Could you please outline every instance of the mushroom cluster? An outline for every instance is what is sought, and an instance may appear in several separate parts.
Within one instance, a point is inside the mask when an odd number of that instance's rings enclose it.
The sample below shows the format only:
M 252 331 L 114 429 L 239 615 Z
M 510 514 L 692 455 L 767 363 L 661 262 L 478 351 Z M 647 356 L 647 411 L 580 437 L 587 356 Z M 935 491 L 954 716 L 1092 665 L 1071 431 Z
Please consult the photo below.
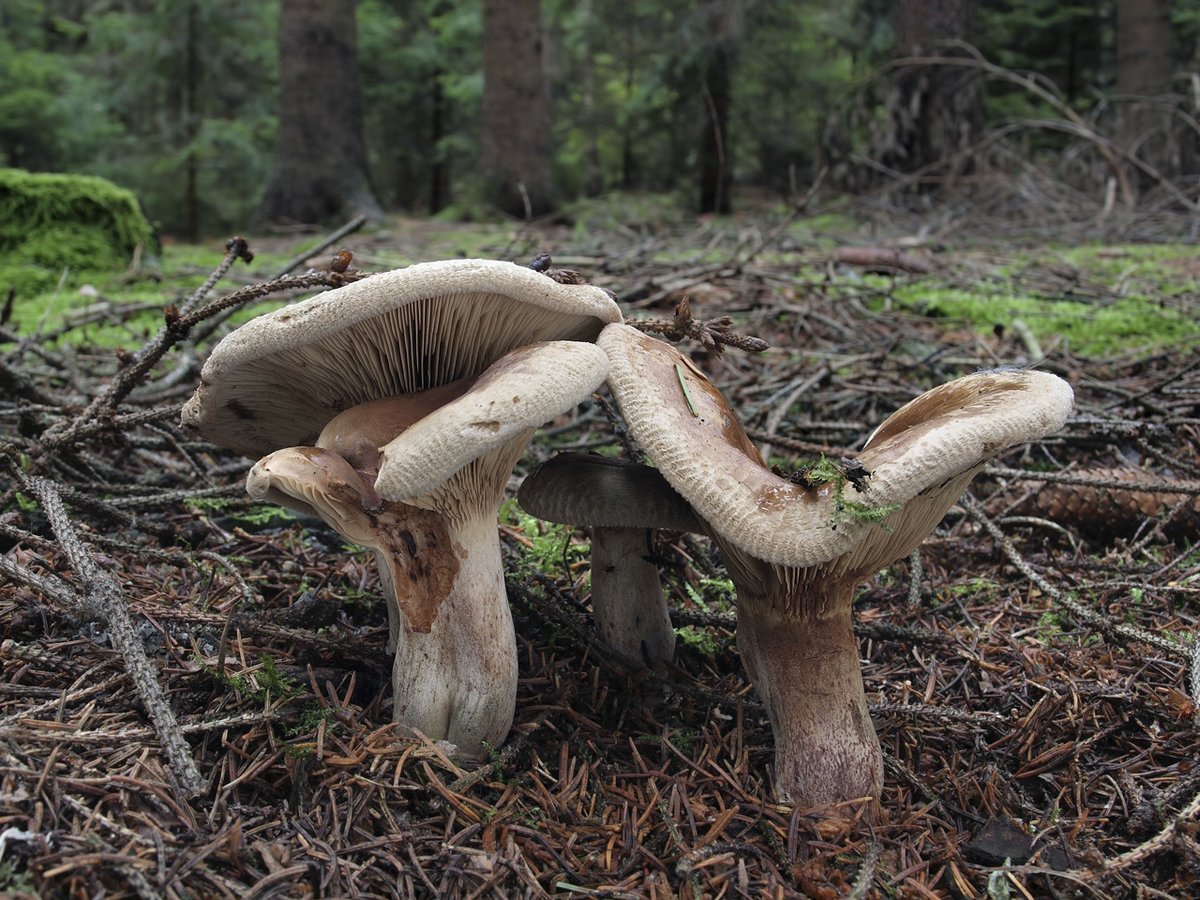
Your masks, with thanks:
M 477 260 L 426 263 L 374 276 L 254 319 L 222 339 L 203 368 L 200 386 L 183 409 L 183 422 L 212 442 L 258 460 L 246 479 L 248 494 L 319 517 L 348 540 L 374 550 L 388 602 L 395 722 L 453 745 L 461 758 L 479 758 L 506 737 L 514 714 L 517 673 L 515 634 L 504 588 L 496 515 L 509 475 L 536 427 L 585 400 L 607 377 L 607 357 L 594 342 L 604 325 L 621 321 L 621 312 L 608 293 L 589 285 L 567 285 L 515 264 Z
M 320 518 L 348 540 L 374 551 L 388 603 L 395 722 L 453 746 L 459 758 L 477 758 L 505 739 L 514 715 L 517 673 L 515 636 L 504 587 L 496 514 L 512 469 L 538 426 L 580 403 L 605 381 L 651 466 L 575 454 L 555 456 L 526 478 L 517 496 L 528 512 L 551 521 L 592 527 L 592 601 L 599 637 L 626 667 L 654 667 L 672 659 L 675 641 L 653 550 L 656 529 L 705 534 L 720 548 L 737 591 L 737 642 L 746 670 L 765 706 L 774 733 L 776 794 L 785 801 L 812 808 L 857 798 L 879 799 L 883 758 L 867 707 L 850 613 L 856 586 L 921 543 L 988 460 L 1011 446 L 1042 437 L 1062 427 L 1073 405 L 1072 389 L 1060 378 L 1031 370 L 997 370 L 962 377 L 919 396 L 882 422 L 849 467 L 797 482 L 769 470 L 728 401 L 686 355 L 626 324 L 610 294 L 587 284 L 567 284 L 510 263 L 463 260 L 422 264 L 372 277 L 257 318 L 222 340 L 203 368 L 200 387 L 183 409 L 183 422 L 213 442 L 257 459 L 247 478 L 247 493 Z
M 775 744 L 775 789 L 780 799 L 808 808 L 856 798 L 878 799 L 882 782 L 882 753 L 867 710 L 851 613 L 855 587 L 890 563 L 908 554 L 929 534 L 986 461 L 1007 448 L 1052 433 L 1063 425 L 1074 403 L 1070 385 L 1052 374 L 1022 370 L 983 371 L 944 384 L 909 402 L 876 429 L 851 467 L 853 476 L 796 483 L 769 470 L 724 395 L 677 349 L 623 324 L 611 324 L 597 338 L 610 363 L 608 383 L 629 429 L 656 468 L 566 454 L 548 461 L 524 481 L 518 499 L 530 513 L 552 520 L 599 526 L 595 540 L 605 547 L 615 526 L 632 531 L 644 548 L 648 529 L 695 530 L 709 535 L 721 550 L 737 593 L 737 642 L 744 665 L 769 715 Z M 608 571 L 604 580 L 621 584 L 628 604 L 636 594 L 640 617 L 628 619 L 622 639 L 626 657 L 669 653 L 658 636 L 666 605 L 657 579 Z M 593 561 L 593 580 L 601 565 L 621 568 L 636 550 L 615 556 L 605 549 Z M 592 587 L 598 622 L 613 600 Z

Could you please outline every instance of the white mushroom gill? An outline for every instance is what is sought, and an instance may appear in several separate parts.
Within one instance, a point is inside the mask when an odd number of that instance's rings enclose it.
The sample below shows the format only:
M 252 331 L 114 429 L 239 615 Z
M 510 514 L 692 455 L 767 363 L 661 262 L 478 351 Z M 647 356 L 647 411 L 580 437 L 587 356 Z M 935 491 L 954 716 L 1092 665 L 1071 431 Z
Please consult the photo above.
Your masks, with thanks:
M 564 285 L 529 269 L 509 263 L 485 260 L 449 260 L 419 264 L 380 274 L 258 317 L 227 336 L 212 353 L 202 372 L 200 387 L 183 408 L 182 421 L 216 442 L 254 458 L 284 446 L 311 444 L 328 420 L 344 410 L 381 397 L 415 393 L 479 374 L 503 354 L 522 346 L 548 340 L 593 341 L 604 324 L 621 320 L 620 308 L 603 290 L 590 285 Z
M 497 360 L 482 375 L 425 392 L 379 399 L 354 407 L 331 420 L 317 438 L 317 447 L 291 447 L 266 456 L 252 469 L 247 489 L 261 499 L 282 495 L 284 504 L 310 509 L 347 538 L 374 550 L 389 600 L 389 647 L 393 652 L 394 720 L 433 739 L 449 741 L 463 758 L 479 758 L 506 737 L 514 713 L 517 673 L 515 634 L 505 594 L 496 515 L 510 473 L 537 425 L 577 404 L 599 386 L 607 371 L 607 358 L 594 344 L 559 340 L 516 349 Z M 421 477 L 398 478 L 379 469 L 399 462 L 401 472 L 413 466 Z
M 217 444 L 256 459 L 286 448 L 317 448 L 341 456 L 363 484 L 366 526 L 340 502 L 327 503 L 323 515 L 390 534 L 363 534 L 361 542 L 374 548 L 389 596 L 391 646 L 410 635 L 419 649 L 396 669 L 418 673 L 415 686 L 397 676 L 397 710 L 430 737 L 456 739 L 469 756 L 502 739 L 512 717 L 516 675 L 515 646 L 501 587 L 494 510 L 514 456 L 541 419 L 514 428 L 500 411 L 463 432 L 473 442 L 481 431 L 502 438 L 470 459 L 463 458 L 427 496 L 394 506 L 372 493 L 380 449 L 405 428 L 453 401 L 503 355 L 541 341 L 591 342 L 606 323 L 620 321 L 622 312 L 608 293 L 589 284 L 567 285 L 513 263 L 484 260 L 445 260 L 385 272 L 258 317 L 235 330 L 214 348 L 201 373 L 200 385 L 181 413 L 182 423 Z M 599 368 L 590 382 L 577 390 L 571 384 L 556 392 L 549 419 L 588 396 L 604 377 Z M 449 611 L 465 608 L 460 592 L 491 604 L 474 618 L 451 624 Z M 298 489 L 290 504 L 317 512 L 310 489 Z M 269 496 L 284 495 L 280 483 L 267 486 Z M 479 643 L 470 642 L 482 633 L 497 644 Z M 495 658 L 471 659 L 471 653 L 492 653 Z

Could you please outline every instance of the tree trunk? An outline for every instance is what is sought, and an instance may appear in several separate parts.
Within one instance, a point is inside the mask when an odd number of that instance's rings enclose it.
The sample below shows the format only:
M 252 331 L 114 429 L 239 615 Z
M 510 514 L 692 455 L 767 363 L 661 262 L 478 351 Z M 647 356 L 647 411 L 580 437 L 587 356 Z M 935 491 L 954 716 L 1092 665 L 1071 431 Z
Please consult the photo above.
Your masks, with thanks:
M 729 133 L 734 57 L 742 26 L 740 5 L 715 2 L 706 5 L 699 14 L 704 20 L 703 28 L 707 43 L 700 72 L 700 88 L 702 109 L 698 167 L 700 195 L 699 208 L 700 213 L 731 213 L 732 166 L 730 156 L 731 143 Z
M 186 214 L 187 240 L 194 243 L 198 241 L 200 235 L 197 149 L 195 143 L 199 135 L 199 121 L 198 97 L 200 89 L 199 38 L 196 8 L 194 4 L 189 4 L 186 11 L 185 52 L 184 126 L 188 148 L 185 165 L 184 203 Z
M 280 125 L 274 166 L 259 213 L 268 220 L 316 223 L 343 218 L 359 212 L 378 217 L 382 213 L 370 187 L 363 129 L 363 112 L 358 75 L 355 0 L 283 0 L 280 12 L 279 43 L 280 73 Z
M 700 147 L 700 213 L 730 214 L 731 210 L 732 171 L 730 163 L 728 130 L 730 119 L 731 93 L 731 76 L 733 49 L 731 41 L 719 40 L 712 48 L 704 73 L 703 82 L 704 113 Z
M 542 215 L 553 207 L 548 103 L 543 82 L 540 0 L 484 0 L 484 80 L 480 166 L 483 176 L 486 199 L 511 215 L 524 217 Z
M 888 104 L 891 131 L 879 155 L 882 164 L 899 172 L 910 173 L 929 168 L 944 178 L 972 170 L 973 162 L 966 152 L 980 137 L 985 123 L 983 83 L 978 71 L 958 67 L 917 65 L 900 69 L 895 75 Z M 970 41 L 975 0 L 898 0 L 892 13 L 896 57 L 964 55 L 962 51 L 943 45 L 952 40 Z
M 1166 174 L 1176 171 L 1170 140 L 1148 141 L 1156 130 L 1165 129 L 1164 136 L 1170 136 L 1170 114 L 1168 109 L 1156 110 L 1145 100 L 1170 93 L 1173 66 L 1170 3 L 1165 0 L 1117 0 L 1117 71 L 1116 90 L 1122 99 L 1118 109 L 1116 138 L 1121 147 L 1137 154 Z M 1132 173 L 1134 185 L 1139 182 L 1139 172 L 1135 169 Z

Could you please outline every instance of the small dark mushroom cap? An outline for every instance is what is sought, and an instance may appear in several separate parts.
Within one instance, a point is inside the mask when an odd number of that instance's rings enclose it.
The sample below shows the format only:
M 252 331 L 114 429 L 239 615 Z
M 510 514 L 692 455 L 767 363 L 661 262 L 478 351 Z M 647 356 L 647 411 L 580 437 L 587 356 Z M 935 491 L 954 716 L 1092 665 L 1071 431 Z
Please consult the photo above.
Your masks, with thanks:
M 700 532 L 704 530 L 688 503 L 669 484 L 660 472 L 650 467 L 627 461 L 576 453 L 562 453 L 543 463 L 525 479 L 518 492 L 518 501 L 527 512 L 541 519 L 562 524 L 618 528 L 658 528 L 688 532 Z

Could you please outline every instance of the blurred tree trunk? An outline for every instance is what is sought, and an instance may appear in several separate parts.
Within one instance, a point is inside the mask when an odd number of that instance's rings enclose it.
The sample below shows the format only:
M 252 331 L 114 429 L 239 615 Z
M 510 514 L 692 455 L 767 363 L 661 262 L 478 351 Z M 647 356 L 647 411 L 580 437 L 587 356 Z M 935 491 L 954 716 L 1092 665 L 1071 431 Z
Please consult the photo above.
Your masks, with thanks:
M 734 42 L 723 35 L 713 42 L 703 74 L 703 96 L 704 110 L 700 140 L 699 174 L 700 186 L 700 213 L 730 214 L 731 210 L 732 167 L 729 154 L 730 146 L 728 130 L 730 122 L 731 88 Z
M 259 211 L 267 220 L 318 223 L 362 212 L 376 217 L 382 213 L 370 187 L 363 129 L 363 111 L 358 75 L 355 0 L 283 0 L 280 11 L 279 39 L 280 79 L 280 121 L 274 168 Z
M 484 181 L 485 198 L 505 212 L 520 217 L 543 215 L 553 207 L 548 103 L 543 80 L 540 0 L 484 0 L 484 80 L 480 166 Z
M 199 134 L 199 95 L 201 84 L 199 58 L 199 39 L 196 6 L 190 2 L 186 8 L 185 49 L 184 128 L 188 146 L 185 165 L 184 205 L 186 212 L 186 224 L 187 241 L 194 243 L 200 239 L 200 227 L 197 148 L 195 144 Z
M 707 4 L 699 11 L 704 20 L 703 29 L 707 45 L 702 56 L 700 76 L 702 109 L 698 172 L 700 193 L 699 208 L 700 213 L 730 214 L 731 210 L 732 165 L 730 154 L 731 143 L 729 134 L 734 60 L 743 22 L 743 4 L 718 0 Z
M 1171 137 L 1170 110 L 1165 107 L 1157 110 L 1145 99 L 1161 98 L 1171 91 L 1173 67 L 1170 3 L 1166 0 L 1120 0 L 1116 3 L 1117 23 L 1117 67 L 1116 90 L 1122 99 L 1118 109 L 1116 137 L 1120 146 L 1142 157 L 1165 174 L 1178 174 L 1178 155 L 1172 151 L 1175 142 L 1169 140 L 1151 141 L 1147 140 L 1155 130 L 1164 130 L 1163 137 Z M 1131 173 L 1135 186 L 1141 179 L 1136 171 Z
M 980 137 L 985 125 L 983 82 L 979 72 L 957 66 L 905 66 L 895 74 L 888 103 L 890 131 L 878 157 L 885 166 L 905 174 L 928 168 L 937 170 L 931 174 L 951 177 L 972 170 L 973 162 L 966 152 Z M 971 41 L 975 0 L 896 0 L 891 17 L 897 57 L 924 56 L 963 56 L 964 51 L 943 45 L 947 40 Z

